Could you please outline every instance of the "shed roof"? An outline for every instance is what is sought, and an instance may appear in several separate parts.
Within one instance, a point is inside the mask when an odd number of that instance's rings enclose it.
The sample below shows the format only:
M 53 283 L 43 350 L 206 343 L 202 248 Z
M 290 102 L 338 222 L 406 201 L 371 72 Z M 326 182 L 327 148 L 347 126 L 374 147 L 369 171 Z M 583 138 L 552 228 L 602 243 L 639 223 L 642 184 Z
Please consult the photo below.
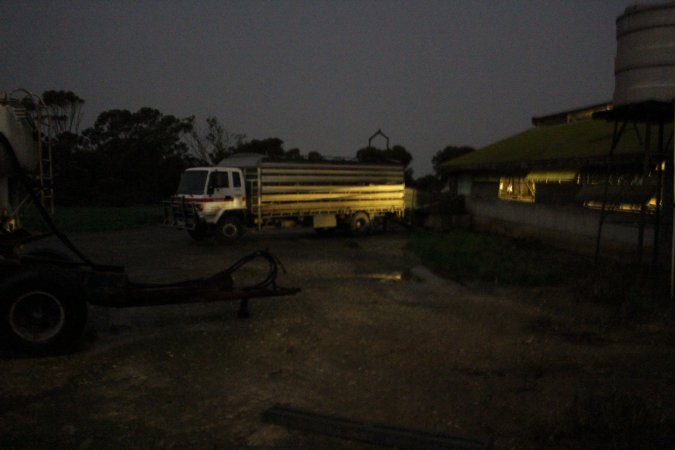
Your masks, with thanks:
M 612 140 L 614 123 L 598 120 L 589 120 L 554 126 L 533 128 L 442 164 L 444 172 L 467 172 L 524 169 L 576 169 L 585 165 L 602 164 L 607 162 Z M 643 151 L 642 146 L 632 125 L 628 125 L 614 152 L 614 162 L 639 162 Z M 639 125 L 640 136 L 644 136 L 644 125 Z

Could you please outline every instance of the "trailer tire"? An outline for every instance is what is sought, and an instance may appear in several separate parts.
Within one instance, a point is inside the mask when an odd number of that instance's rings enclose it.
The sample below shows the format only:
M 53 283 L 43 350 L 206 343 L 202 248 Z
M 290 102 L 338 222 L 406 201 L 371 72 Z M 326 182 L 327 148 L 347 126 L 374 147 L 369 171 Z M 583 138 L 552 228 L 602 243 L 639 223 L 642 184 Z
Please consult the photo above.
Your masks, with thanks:
M 366 235 L 370 231 L 371 225 L 370 217 L 364 212 L 357 212 L 351 217 L 350 224 L 350 230 L 352 235 L 357 236 L 361 236 Z
M 239 218 L 232 216 L 226 216 L 221 218 L 218 222 L 216 230 L 216 239 L 222 243 L 229 243 L 234 242 L 239 239 L 242 233 L 242 226 Z
M 0 296 L 0 335 L 4 345 L 12 352 L 25 355 L 43 355 L 60 353 L 71 348 L 83 333 L 87 318 L 87 305 L 79 289 L 52 275 L 34 273 L 11 280 L 3 284 Z

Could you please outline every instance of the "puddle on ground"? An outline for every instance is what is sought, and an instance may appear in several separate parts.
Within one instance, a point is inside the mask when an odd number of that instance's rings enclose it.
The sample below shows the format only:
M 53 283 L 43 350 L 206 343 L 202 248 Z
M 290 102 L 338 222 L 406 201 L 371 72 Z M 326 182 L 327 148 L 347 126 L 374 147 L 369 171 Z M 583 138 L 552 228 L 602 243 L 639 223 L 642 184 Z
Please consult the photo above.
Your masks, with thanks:
M 424 280 L 424 279 L 416 275 L 411 270 L 407 270 L 367 274 L 357 275 L 357 278 L 361 278 L 377 280 L 383 282 L 415 281 L 419 282 Z

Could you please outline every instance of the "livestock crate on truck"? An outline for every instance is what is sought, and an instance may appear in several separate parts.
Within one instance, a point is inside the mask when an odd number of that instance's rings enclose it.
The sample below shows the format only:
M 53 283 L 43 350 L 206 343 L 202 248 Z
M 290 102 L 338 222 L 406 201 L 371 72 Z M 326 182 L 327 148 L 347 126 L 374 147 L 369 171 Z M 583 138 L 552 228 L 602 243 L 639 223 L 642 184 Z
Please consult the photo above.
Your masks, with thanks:
M 371 229 L 383 227 L 387 219 L 402 219 L 405 208 L 404 168 L 396 164 L 374 164 L 340 161 L 309 161 L 275 162 L 265 161 L 261 156 L 245 158 L 239 156 L 223 160 L 218 166 L 187 169 L 183 174 L 176 195 L 165 203 L 166 223 L 180 229 L 186 229 L 194 239 L 201 239 L 209 235 L 215 235 L 217 239 L 227 241 L 235 240 L 248 228 L 307 226 L 319 230 L 346 229 L 357 235 L 368 233 Z

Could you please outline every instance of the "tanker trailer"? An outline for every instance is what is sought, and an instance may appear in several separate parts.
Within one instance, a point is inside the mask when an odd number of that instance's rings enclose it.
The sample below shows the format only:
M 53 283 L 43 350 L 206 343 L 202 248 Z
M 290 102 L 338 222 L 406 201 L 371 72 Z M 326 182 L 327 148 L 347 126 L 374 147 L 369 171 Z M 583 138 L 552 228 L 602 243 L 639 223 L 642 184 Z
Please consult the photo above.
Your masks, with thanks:
M 41 99 L 24 91 L 15 91 L 11 94 L 0 93 L 0 233 L 5 235 L 14 233 L 20 228 L 19 213 L 23 206 L 28 204 L 29 194 L 20 177 L 25 175 L 37 178 L 37 186 L 44 188 L 46 178 L 41 170 L 45 167 L 42 163 L 48 161 L 50 156 L 47 145 L 44 141 L 46 128 L 40 125 L 47 116 L 42 114 Z M 23 94 L 21 98 L 16 97 L 17 93 Z

